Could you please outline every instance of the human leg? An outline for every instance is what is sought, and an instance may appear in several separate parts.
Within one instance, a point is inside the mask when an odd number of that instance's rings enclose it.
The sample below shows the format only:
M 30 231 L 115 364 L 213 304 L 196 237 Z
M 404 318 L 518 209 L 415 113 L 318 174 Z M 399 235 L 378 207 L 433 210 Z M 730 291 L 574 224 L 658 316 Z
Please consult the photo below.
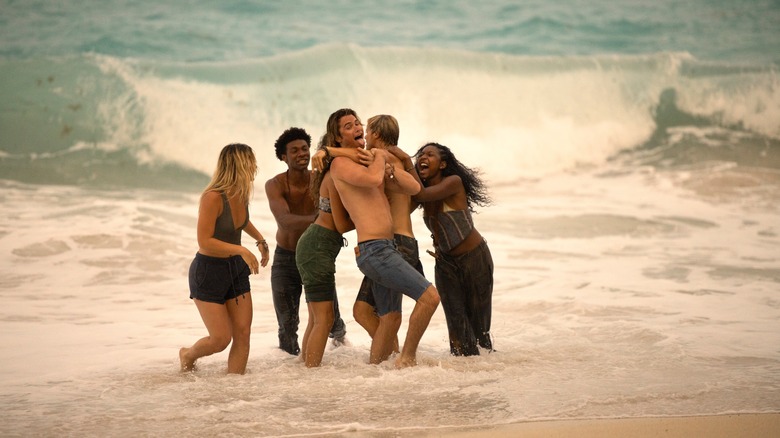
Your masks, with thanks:
M 476 338 L 467 313 L 466 285 L 464 284 L 462 267 L 457 264 L 458 260 L 438 253 L 435 268 L 435 279 L 437 287 L 441 292 L 441 302 L 448 328 L 451 355 L 462 356 L 479 355 Z
M 329 331 L 333 328 L 335 316 L 335 260 L 341 247 L 341 234 L 313 223 L 303 234 L 299 240 L 296 252 L 296 261 L 304 286 L 309 312 L 309 321 L 304 338 L 304 360 L 307 366 L 318 366 L 321 361 Z
M 376 304 L 373 295 L 373 281 L 369 278 L 364 276 L 357 294 L 355 303 L 353 306 L 353 316 L 356 322 L 362 326 L 367 332 L 372 339 L 374 334 L 379 323 L 379 318 L 376 312 Z
M 397 359 L 395 364 L 397 368 L 402 368 L 416 365 L 416 354 L 419 343 L 440 301 L 439 295 L 436 287 L 431 284 L 417 301 L 409 319 L 409 327 L 407 331 L 407 335 L 400 355 Z
M 479 346 L 488 350 L 492 350 L 493 346 L 490 332 L 492 311 L 493 274 L 494 268 L 492 257 L 486 242 L 483 241 L 481 245 L 468 253 L 464 255 L 464 259 L 461 264 L 465 273 L 465 282 L 468 288 L 467 298 L 467 312 L 472 329 Z
M 195 361 L 199 358 L 223 351 L 231 341 L 232 335 L 232 327 L 226 304 L 221 304 L 202 301 L 197 299 L 193 299 L 196 306 L 207 330 L 208 336 L 202 338 L 197 341 L 189 348 L 181 348 L 179 352 L 182 371 L 191 371 L 194 367 Z
M 328 337 L 328 333 L 333 324 L 334 314 L 333 305 L 333 301 L 321 301 L 317 302 L 311 301 L 308 304 L 309 313 L 313 316 L 313 321 L 312 328 L 308 336 L 304 347 L 305 355 L 305 363 L 307 367 L 318 367 L 321 363 Z
M 271 272 L 272 297 L 278 325 L 278 331 L 279 347 L 290 354 L 298 355 L 300 351 L 297 333 L 300 321 L 299 315 L 302 284 L 295 260 L 295 252 L 276 247 Z
M 415 308 L 410 318 L 410 328 L 407 334 L 407 340 L 396 363 L 397 366 L 410 366 L 415 363 L 417 346 L 439 302 L 438 293 L 431 283 L 402 257 L 399 252 L 395 250 L 393 242 L 386 240 L 375 240 L 359 244 L 356 252 L 358 265 L 361 271 L 375 283 L 373 289 L 374 295 L 377 305 L 377 312 L 380 318 L 380 328 L 383 316 L 390 312 L 401 312 L 401 292 L 417 301 Z M 372 348 L 372 356 L 382 350 Z
M 230 300 L 226 302 L 227 311 L 231 321 L 232 335 L 232 343 L 228 358 L 228 373 L 243 374 L 245 373 L 250 347 L 250 341 L 251 327 L 253 316 L 252 297 L 249 291 L 234 300 Z
M 334 344 L 339 345 L 343 344 L 345 341 L 346 330 L 346 326 L 341 316 L 338 301 L 338 297 L 334 293 L 333 309 L 334 307 L 334 320 L 330 332 L 329 337 L 334 339 Z
M 378 323 L 372 339 L 369 363 L 374 364 L 378 364 L 389 358 L 395 348 L 397 351 L 397 334 L 400 328 L 401 322 L 401 312 L 390 312 L 378 318 Z

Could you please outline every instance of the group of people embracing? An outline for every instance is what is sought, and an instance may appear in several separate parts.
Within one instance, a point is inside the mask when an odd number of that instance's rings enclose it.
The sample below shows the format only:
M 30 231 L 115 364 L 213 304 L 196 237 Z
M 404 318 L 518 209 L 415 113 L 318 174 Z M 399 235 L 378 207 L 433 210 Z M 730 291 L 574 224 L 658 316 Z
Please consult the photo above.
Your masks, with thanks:
M 347 244 L 342 234 L 355 229 L 358 243 L 354 248 L 357 266 L 364 275 L 353 309 L 354 318 L 372 338 L 369 362 L 376 365 L 394 356 L 397 369 L 416 365 L 417 347 L 438 305 L 442 304 L 448 328 L 451 354 L 461 356 L 479 355 L 481 350 L 494 351 L 490 333 L 494 266 L 488 245 L 473 223 L 474 208 L 491 203 L 478 171 L 464 166 L 446 145 L 426 143 L 412 157 L 397 146 L 400 131 L 397 119 L 387 114 L 369 118 L 365 127 L 353 109 L 343 108 L 331 114 L 315 154 L 310 156 L 311 137 L 303 128 L 289 127 L 275 142 L 276 157 L 289 167 L 264 184 L 269 205 L 278 225 L 271 274 L 272 295 L 278 323 L 279 348 L 293 355 L 300 355 L 307 368 L 320 366 L 330 336 L 335 346 L 344 345 L 346 329 L 339 310 L 335 278 L 337 255 Z M 248 359 L 252 309 L 249 276 L 270 262 L 269 245 L 249 219 L 248 206 L 258 165 L 251 147 L 235 143 L 222 148 L 214 175 L 201 196 L 197 230 L 199 248 L 189 271 L 190 294 L 209 333 L 188 348 L 181 348 L 179 353 L 182 371 L 193 370 L 197 359 L 231 347 L 228 358 L 228 373 L 244 373 Z M 420 207 L 433 240 L 435 264 L 435 285 L 425 278 L 410 215 Z M 403 294 L 415 300 L 404 342 L 399 344 Z M 309 318 L 300 346 L 298 342 L 300 294 L 305 294 Z M 242 230 L 255 240 L 261 256 L 260 260 L 240 242 Z

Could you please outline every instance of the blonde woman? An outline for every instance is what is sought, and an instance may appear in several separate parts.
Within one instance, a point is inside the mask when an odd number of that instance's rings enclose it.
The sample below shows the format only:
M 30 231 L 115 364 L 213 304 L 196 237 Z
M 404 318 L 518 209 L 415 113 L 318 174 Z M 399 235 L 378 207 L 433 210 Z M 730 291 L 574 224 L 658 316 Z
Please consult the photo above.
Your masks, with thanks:
M 252 194 L 254 178 L 257 172 L 256 159 L 250 146 L 235 143 L 225 146 L 221 151 L 213 177 L 201 196 L 197 227 L 197 237 L 199 248 L 189 270 L 190 297 L 194 302 L 207 329 L 209 335 L 200 339 L 188 348 L 181 348 L 179 353 L 182 371 L 194 370 L 195 361 L 199 358 L 223 351 L 232 343 L 228 358 L 228 373 L 244 374 L 247 365 L 250 343 L 250 332 L 253 314 L 249 275 L 258 273 L 260 265 L 265 267 L 269 260 L 268 246 L 262 235 L 249 220 L 248 204 Z M 254 254 L 240 243 L 242 230 L 256 240 L 262 257 L 259 263 Z

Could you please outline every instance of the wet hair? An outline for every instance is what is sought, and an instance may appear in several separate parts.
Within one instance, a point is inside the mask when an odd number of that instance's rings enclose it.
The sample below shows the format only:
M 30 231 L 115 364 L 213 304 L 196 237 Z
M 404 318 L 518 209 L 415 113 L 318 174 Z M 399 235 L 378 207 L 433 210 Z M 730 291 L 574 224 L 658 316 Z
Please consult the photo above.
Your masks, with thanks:
M 257 165 L 254 153 L 251 147 L 245 144 L 238 143 L 234 143 L 226 146 L 221 150 L 214 173 L 210 182 L 203 192 L 214 191 L 223 192 L 230 196 L 237 193 L 242 203 L 248 204 L 252 194 L 254 178 L 257 172 Z
M 425 148 L 429 146 L 435 147 L 439 150 L 442 162 L 448 163 L 440 172 L 444 176 L 456 175 L 460 177 L 464 187 L 466 195 L 468 207 L 470 211 L 475 212 L 474 205 L 482 207 L 488 206 L 492 202 L 487 192 L 487 188 L 481 177 L 481 171 L 478 169 L 471 169 L 462 164 L 454 155 L 449 147 L 433 142 L 429 142 L 422 146 L 414 156 L 418 158 Z M 422 181 L 424 185 L 427 186 L 426 181 Z
M 379 139 L 389 146 L 397 146 L 400 132 L 399 125 L 396 118 L 390 115 L 377 115 L 368 119 L 367 124 L 367 128 L 378 135 Z
M 284 159 L 281 157 L 287 153 L 287 145 L 291 142 L 297 140 L 304 140 L 307 145 L 311 146 L 311 137 L 304 129 L 296 127 L 291 127 L 283 132 L 276 141 L 274 145 L 276 156 L 280 161 Z
M 319 141 L 317 149 L 319 150 L 328 147 L 341 147 L 341 145 L 336 139 L 339 134 L 340 122 L 341 118 L 350 115 L 354 116 L 360 123 L 360 119 L 355 111 L 349 108 L 342 108 L 332 113 L 329 117 L 326 124 L 326 131 Z M 313 178 L 310 179 L 310 196 L 316 201 L 318 201 L 320 188 L 324 175 L 330 170 L 330 162 L 325 163 L 325 168 L 320 171 L 315 173 Z

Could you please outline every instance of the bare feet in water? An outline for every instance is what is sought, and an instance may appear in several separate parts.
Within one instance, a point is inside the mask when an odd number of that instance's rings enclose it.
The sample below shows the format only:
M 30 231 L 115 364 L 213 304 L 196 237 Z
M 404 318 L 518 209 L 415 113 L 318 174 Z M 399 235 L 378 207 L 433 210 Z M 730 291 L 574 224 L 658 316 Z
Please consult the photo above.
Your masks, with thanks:
M 189 351 L 189 348 L 184 348 L 184 347 L 180 349 L 179 353 L 181 368 L 181 372 L 186 372 L 193 371 L 195 368 L 194 360 L 190 360 L 185 357 L 187 352 Z
M 406 368 L 409 367 L 413 367 L 417 365 L 417 362 L 415 357 L 413 357 L 409 358 L 402 355 L 396 359 L 395 363 L 395 367 L 398 369 Z

